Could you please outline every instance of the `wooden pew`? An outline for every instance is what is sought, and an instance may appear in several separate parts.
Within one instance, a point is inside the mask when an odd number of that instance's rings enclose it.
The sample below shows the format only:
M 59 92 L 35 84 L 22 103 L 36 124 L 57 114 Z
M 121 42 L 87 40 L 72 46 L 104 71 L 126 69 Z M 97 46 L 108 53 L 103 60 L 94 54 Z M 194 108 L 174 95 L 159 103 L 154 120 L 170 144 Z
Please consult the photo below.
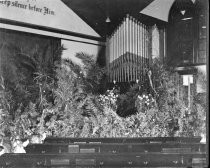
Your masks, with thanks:
M 5 154 L 0 157 L 0 167 L 3 168 L 15 167 L 16 168 L 22 168 L 47 167 L 54 168 L 75 167 L 79 168 L 80 167 L 131 167 L 163 167 L 167 168 L 172 167 L 189 167 L 187 168 L 200 166 L 201 167 L 207 167 L 206 162 L 206 153 L 199 153 L 195 152 L 191 153 L 168 153 L 150 152 L 148 153 L 133 153 L 129 154 L 125 153 L 121 154 L 97 154 L 99 153 L 85 154 L 80 153 L 72 154 Z
M 60 153 L 122 153 L 143 152 L 154 152 L 171 153 L 175 153 L 194 152 L 206 152 L 206 144 L 196 143 L 150 143 L 152 144 L 146 143 L 111 143 L 93 144 L 87 143 L 89 144 L 68 144 L 46 143 L 44 144 L 32 144 L 28 145 L 25 149 L 27 153 L 49 153 L 53 154 Z
M 131 138 L 73 138 L 51 137 L 47 137 L 44 142 L 45 143 L 87 143 L 85 144 L 90 143 L 170 143 L 168 142 L 172 143 L 176 142 L 176 143 L 180 142 L 181 143 L 199 143 L 201 139 L 201 137 L 149 137 Z

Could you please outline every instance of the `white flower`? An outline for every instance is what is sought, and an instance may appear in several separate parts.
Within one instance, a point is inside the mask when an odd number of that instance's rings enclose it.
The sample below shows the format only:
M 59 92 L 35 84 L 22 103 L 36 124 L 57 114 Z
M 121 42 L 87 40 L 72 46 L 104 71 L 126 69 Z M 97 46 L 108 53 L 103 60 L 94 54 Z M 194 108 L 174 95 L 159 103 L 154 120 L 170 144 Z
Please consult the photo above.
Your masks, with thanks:
M 140 96 L 137 97 L 141 100 L 144 99 Z

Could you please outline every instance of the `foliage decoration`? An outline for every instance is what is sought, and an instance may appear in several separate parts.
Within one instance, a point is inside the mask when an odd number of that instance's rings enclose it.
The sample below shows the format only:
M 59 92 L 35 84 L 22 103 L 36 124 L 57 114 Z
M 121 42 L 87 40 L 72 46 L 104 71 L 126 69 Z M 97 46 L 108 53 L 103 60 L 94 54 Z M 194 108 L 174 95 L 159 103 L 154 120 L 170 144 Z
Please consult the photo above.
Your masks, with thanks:
M 78 53 L 77 57 L 83 60 L 84 66 L 81 67 L 75 64 L 70 60 L 63 60 L 56 64 L 55 78 L 43 73 L 37 73 L 34 77 L 38 90 L 39 100 L 39 104 L 30 101 L 23 111 L 20 104 L 11 117 L 10 109 L 12 101 L 10 91 L 6 89 L 3 78 L 1 79 L 0 106 L 0 130 L 3 137 L 11 137 L 12 140 L 18 137 L 29 139 L 32 143 L 34 135 L 38 135 L 39 139 L 44 139 L 41 135 L 46 134 L 46 136 L 73 137 L 147 137 L 180 136 L 191 136 L 200 135 L 199 132 L 205 133 L 204 125 L 206 110 L 203 105 L 198 103 L 194 105 L 194 110 L 190 111 L 185 106 L 176 94 L 176 87 L 171 77 L 175 73 L 169 70 L 157 60 L 154 60 L 150 76 L 153 83 L 151 90 L 144 90 L 142 84 L 137 84 L 130 88 L 130 90 L 124 94 L 120 94 L 115 87 L 103 94 L 99 94 L 101 80 L 105 74 L 105 70 L 100 68 L 95 61 L 92 56 L 82 53 Z M 44 92 L 46 90 L 51 92 L 53 101 L 49 100 Z

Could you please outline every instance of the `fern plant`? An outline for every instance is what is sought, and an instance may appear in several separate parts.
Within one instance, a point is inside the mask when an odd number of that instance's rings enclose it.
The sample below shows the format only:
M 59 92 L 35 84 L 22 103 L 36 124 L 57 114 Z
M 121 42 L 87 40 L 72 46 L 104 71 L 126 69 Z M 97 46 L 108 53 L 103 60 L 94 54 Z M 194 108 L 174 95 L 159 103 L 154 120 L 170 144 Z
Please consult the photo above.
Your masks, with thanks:
M 56 83 L 57 87 L 53 90 L 54 100 L 55 105 L 52 108 L 51 112 L 45 117 L 49 120 L 45 123 L 55 136 L 85 136 L 84 133 L 85 131 L 87 137 L 88 133 L 87 129 L 92 129 L 88 126 L 87 122 L 90 118 L 94 118 L 100 112 L 102 108 L 99 102 L 95 93 L 101 77 L 103 73 L 103 70 L 98 70 L 100 69 L 91 56 L 81 53 L 76 56 L 82 59 L 84 63 L 83 68 L 75 64 L 70 60 L 62 60 L 61 64 L 57 66 L 56 71 L 56 75 L 57 81 Z M 96 71 L 94 70 L 99 69 Z

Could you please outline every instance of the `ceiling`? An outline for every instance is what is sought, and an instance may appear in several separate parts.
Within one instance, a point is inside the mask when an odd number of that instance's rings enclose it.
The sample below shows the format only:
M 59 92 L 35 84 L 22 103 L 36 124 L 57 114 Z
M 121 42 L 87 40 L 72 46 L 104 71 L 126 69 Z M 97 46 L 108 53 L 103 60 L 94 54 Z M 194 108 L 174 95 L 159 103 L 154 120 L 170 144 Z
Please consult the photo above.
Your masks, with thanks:
M 153 0 L 61 0 L 70 8 L 88 24 L 99 34 L 103 37 L 105 37 L 107 33 L 109 36 L 113 30 L 122 20 L 126 15 L 127 14 L 129 14 L 138 19 L 140 17 L 142 18 L 140 13 L 139 12 L 152 2 Z M 105 21 L 108 15 L 111 21 L 110 23 L 106 23 Z M 147 20 L 147 24 L 151 18 L 144 16 L 143 18 Z
M 61 0 L 70 8 L 81 18 L 97 32 L 101 37 L 105 39 L 106 35 L 110 35 L 113 31 L 119 24 L 126 15 L 127 14 L 128 14 L 134 17 L 143 23 L 147 25 L 152 25 L 156 24 L 157 26 L 161 26 L 166 24 L 166 22 L 164 22 L 158 19 L 156 19 L 140 13 L 144 8 L 154 1 L 155 0 Z M 192 8 L 194 6 L 192 2 L 192 0 L 175 0 L 174 6 L 175 5 L 180 10 Z M 195 5 L 200 8 L 206 8 L 207 4 L 207 0 L 197 0 L 195 1 Z M 106 19 L 108 15 L 111 21 L 110 23 L 106 23 Z M 177 12 L 180 13 L 180 11 Z

